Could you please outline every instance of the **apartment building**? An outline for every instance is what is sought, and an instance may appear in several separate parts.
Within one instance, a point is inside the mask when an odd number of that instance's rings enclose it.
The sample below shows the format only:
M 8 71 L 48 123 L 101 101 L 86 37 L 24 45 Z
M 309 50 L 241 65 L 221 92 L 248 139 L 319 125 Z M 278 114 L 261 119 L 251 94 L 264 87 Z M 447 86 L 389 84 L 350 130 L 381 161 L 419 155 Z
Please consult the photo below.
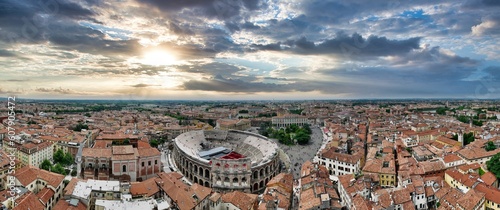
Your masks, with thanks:
M 51 210 L 57 202 L 62 196 L 64 185 L 63 181 L 65 177 L 62 175 L 43 170 L 32 166 L 25 166 L 15 171 L 15 173 L 7 175 L 7 180 L 9 180 L 9 185 L 12 185 L 19 189 L 22 194 L 15 197 L 15 202 L 9 204 L 8 208 L 21 209 L 28 209 L 29 206 L 41 206 L 37 203 L 39 202 L 43 208 L 38 207 L 33 209 L 38 209 Z M 38 204 L 24 204 L 23 199 L 33 200 L 33 202 Z
M 305 116 L 294 114 L 285 114 L 287 115 L 272 117 L 272 125 L 275 127 L 280 128 L 284 128 L 293 124 L 297 125 L 302 126 L 306 124 L 309 124 L 309 119 Z
M 33 142 L 22 144 L 18 149 L 17 154 L 18 160 L 20 160 L 24 166 L 34 166 L 39 167 L 42 162 L 46 159 L 51 160 L 53 157 L 53 152 L 52 143 L 48 142 L 33 141 Z
M 140 147 L 135 148 L 131 145 L 124 145 L 101 148 L 83 148 L 82 155 L 83 162 L 82 164 L 83 178 L 88 179 L 134 181 L 141 180 L 145 180 L 160 172 L 162 168 L 160 159 L 161 153 L 155 148 L 150 147 L 148 143 L 144 144 L 139 143 Z
M 327 149 L 325 148 L 322 153 L 318 156 L 318 162 L 327 168 L 330 175 L 338 176 L 348 174 L 357 174 L 360 172 L 362 156 L 361 152 L 353 154 L 354 155 L 344 153 L 336 152 L 336 147 L 332 147 Z

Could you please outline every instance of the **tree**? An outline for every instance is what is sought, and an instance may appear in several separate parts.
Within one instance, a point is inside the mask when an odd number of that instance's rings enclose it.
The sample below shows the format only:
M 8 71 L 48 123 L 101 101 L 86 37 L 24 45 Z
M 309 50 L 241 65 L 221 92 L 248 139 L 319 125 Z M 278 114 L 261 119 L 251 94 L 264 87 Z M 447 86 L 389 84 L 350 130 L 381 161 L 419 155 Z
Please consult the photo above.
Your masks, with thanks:
M 61 164 L 57 163 L 57 164 L 51 167 L 51 171 L 55 173 L 62 174 L 62 175 L 66 175 L 65 169 L 64 168 Z
M 496 149 L 496 148 L 495 144 L 491 141 L 488 141 L 488 142 L 485 148 L 487 152 L 488 151 L 491 151 Z
M 126 138 L 123 142 L 124 145 L 129 145 L 130 143 L 130 142 L 129 138 Z
M 153 147 L 155 148 L 158 147 L 158 141 L 154 139 L 153 140 L 149 140 L 151 141 L 149 142 L 152 148 Z
M 465 145 L 467 145 L 474 141 L 475 140 L 474 135 L 474 133 L 472 132 L 468 132 L 470 133 L 465 133 L 463 137 L 465 142 Z
M 297 133 L 296 132 L 295 139 L 296 139 L 298 144 L 303 145 L 308 144 L 310 139 L 310 136 L 306 133 L 302 131 L 301 131 Z
M 83 129 L 88 129 L 88 125 L 80 123 L 78 123 L 73 129 L 74 131 L 78 131 L 78 132 L 82 130 Z
M 91 117 L 90 113 L 85 113 L 84 116 L 89 117 Z
M 64 154 L 63 164 L 65 165 L 69 165 L 73 164 L 74 160 L 73 156 L 68 152 Z
M 496 179 L 500 178 L 500 153 L 495 154 L 490 160 L 486 162 L 487 168 L 490 171 L 498 178 Z
M 40 168 L 48 171 L 52 165 L 52 164 L 48 159 L 44 159 L 42 163 L 40 164 Z
M 449 110 L 445 107 L 440 107 L 436 109 L 436 113 L 440 115 L 445 115 L 447 110 Z
M 310 134 L 308 135 L 312 134 L 312 131 L 309 125 L 310 124 L 304 124 L 302 127 L 304 130 L 305 128 L 306 134 Z
M 60 149 L 59 149 L 54 153 L 53 158 L 55 163 L 59 163 L 64 162 L 64 152 Z
M 473 120 L 473 125 L 478 126 L 482 126 L 483 124 L 483 122 L 479 120 Z

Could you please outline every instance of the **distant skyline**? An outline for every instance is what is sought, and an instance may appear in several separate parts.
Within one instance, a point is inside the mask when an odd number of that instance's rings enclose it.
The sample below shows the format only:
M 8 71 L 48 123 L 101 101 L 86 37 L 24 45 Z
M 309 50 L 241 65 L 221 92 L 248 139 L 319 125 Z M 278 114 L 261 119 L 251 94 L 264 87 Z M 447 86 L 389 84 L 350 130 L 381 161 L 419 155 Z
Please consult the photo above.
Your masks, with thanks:
M 302 100 L 441 98 L 485 99 L 500 97 L 500 1 L 493 0 L 413 1 L 391 0 L 299 0 L 117 0 L 113 1 L 93 0 L 52 0 L 30 1 L 7 0 L 0 3 L 0 97 L 15 95 L 22 98 L 39 99 L 103 99 L 126 100 Z

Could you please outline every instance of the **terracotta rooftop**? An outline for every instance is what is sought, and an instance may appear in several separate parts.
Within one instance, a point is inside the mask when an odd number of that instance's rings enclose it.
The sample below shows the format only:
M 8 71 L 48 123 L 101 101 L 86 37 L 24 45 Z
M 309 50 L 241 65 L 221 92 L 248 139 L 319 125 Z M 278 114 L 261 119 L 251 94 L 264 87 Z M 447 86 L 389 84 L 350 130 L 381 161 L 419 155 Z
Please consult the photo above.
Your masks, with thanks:
M 130 192 L 134 197 L 137 196 L 145 196 L 150 197 L 155 194 L 159 192 L 159 188 L 155 180 L 158 179 L 155 177 L 153 177 L 151 178 L 141 182 L 136 182 L 132 183 L 130 188 Z
M 80 201 L 79 200 L 76 206 L 72 205 L 71 205 L 69 200 L 60 199 L 56 204 L 53 209 L 54 210 L 86 210 L 87 208 L 85 204 Z
M 443 159 L 445 163 L 448 163 L 462 160 L 463 159 L 458 156 L 459 155 L 453 154 L 449 154 L 445 156 L 444 157 Z
M 111 158 L 112 156 L 112 152 L 111 148 L 83 148 L 82 152 L 82 156 L 86 157 Z
M 204 187 L 196 183 L 191 186 L 189 186 L 181 181 L 182 175 L 176 172 L 168 173 L 163 172 L 156 175 L 159 177 L 155 180 L 158 184 L 172 201 L 182 210 L 193 209 L 198 203 L 202 201 L 209 196 L 211 192 L 211 188 Z
M 458 205 L 465 209 L 472 209 L 481 203 L 485 195 L 484 193 L 476 191 L 477 190 L 471 189 L 468 192 L 457 200 Z
M 121 145 L 119 146 L 112 146 L 112 154 L 115 155 L 134 154 L 134 147 L 133 149 L 132 145 Z
M 63 193 L 64 196 L 68 196 L 72 195 L 75 188 L 75 187 L 79 181 L 83 181 L 85 180 L 81 180 L 77 178 L 72 178 L 66 187 L 64 188 Z
M 222 197 L 222 202 L 226 203 L 230 203 L 237 207 L 238 209 L 245 210 L 249 210 L 253 209 L 254 204 L 258 201 L 257 200 L 258 195 L 254 194 L 242 193 L 244 192 L 238 191 L 234 191 L 232 192 L 223 194 Z
M 46 171 L 33 166 L 26 166 L 17 170 L 12 176 L 16 177 L 23 186 L 26 186 L 39 179 L 46 181 L 50 185 L 56 188 L 61 184 L 64 179 L 64 175 Z
M 42 209 L 46 208 L 44 206 L 38 198 L 39 197 L 35 196 L 32 192 L 28 192 L 26 193 L 15 200 L 16 205 L 17 204 L 13 209 L 14 210 L 24 210 L 31 209 L 35 210 Z
M 52 198 L 55 193 L 53 190 L 47 187 L 44 188 L 37 193 L 36 196 L 40 198 L 40 199 L 43 203 L 47 203 L 48 202 L 50 198 Z
M 275 185 L 276 185 L 282 188 L 287 192 L 290 192 L 290 194 L 293 190 L 293 184 L 294 178 L 293 180 L 293 175 L 289 173 L 281 173 L 277 175 L 270 180 L 269 181 L 266 186 L 269 187 Z
M 496 179 L 495 173 L 494 175 L 491 171 L 489 171 L 487 172 L 481 176 L 481 180 L 483 180 L 485 184 L 491 186 L 496 180 L 497 182 L 497 177 Z

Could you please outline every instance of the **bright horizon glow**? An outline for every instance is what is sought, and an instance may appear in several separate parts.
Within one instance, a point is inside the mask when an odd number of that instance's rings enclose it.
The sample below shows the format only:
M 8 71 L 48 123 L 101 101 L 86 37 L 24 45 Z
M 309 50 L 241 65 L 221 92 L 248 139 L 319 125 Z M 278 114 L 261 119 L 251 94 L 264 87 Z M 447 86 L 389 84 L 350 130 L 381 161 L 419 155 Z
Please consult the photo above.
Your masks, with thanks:
M 167 66 L 175 64 L 177 60 L 175 56 L 163 50 L 151 50 L 153 51 L 146 52 L 143 57 L 143 58 L 139 60 L 140 63 L 148 65 L 157 66 Z

